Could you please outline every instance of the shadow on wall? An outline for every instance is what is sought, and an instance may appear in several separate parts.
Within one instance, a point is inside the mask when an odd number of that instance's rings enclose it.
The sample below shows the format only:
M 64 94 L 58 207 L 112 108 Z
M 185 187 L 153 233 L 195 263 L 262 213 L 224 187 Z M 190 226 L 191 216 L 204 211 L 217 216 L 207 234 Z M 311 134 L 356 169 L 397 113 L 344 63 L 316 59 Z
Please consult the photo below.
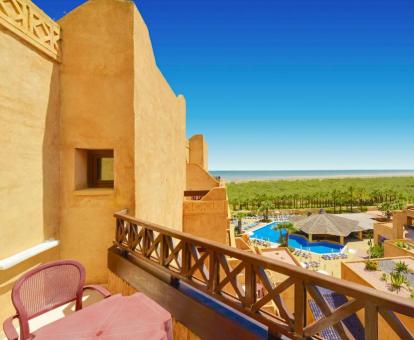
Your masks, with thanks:
M 59 239 L 58 229 L 60 220 L 59 206 L 60 198 L 60 151 L 59 114 L 60 88 L 59 65 L 53 62 L 53 67 L 51 75 L 50 84 L 48 105 L 46 114 L 42 150 L 42 169 L 43 191 L 43 232 L 45 240 L 52 239 Z
M 50 258 L 57 258 L 57 248 L 53 248 L 42 253 L 34 257 L 22 262 L 7 270 L 0 271 L 0 295 L 10 292 L 18 278 L 23 274 L 28 271 L 44 263 L 50 262 Z M 4 305 L 1 302 L 0 304 L 3 308 Z

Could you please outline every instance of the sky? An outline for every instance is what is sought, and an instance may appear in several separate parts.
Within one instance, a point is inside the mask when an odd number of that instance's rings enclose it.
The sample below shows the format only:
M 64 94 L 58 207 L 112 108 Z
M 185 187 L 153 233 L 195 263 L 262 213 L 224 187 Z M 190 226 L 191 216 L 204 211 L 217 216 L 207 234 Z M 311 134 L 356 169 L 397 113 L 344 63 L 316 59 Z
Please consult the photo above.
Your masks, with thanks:
M 209 165 L 212 170 L 372 169 L 414 169 L 414 0 L 170 0 L 135 0 L 149 30 L 158 66 L 177 95 L 184 94 L 187 104 L 187 137 L 200 132 L 204 134 L 209 145 Z M 33 0 L 37 5 L 56 20 L 84 1 L 78 0 Z

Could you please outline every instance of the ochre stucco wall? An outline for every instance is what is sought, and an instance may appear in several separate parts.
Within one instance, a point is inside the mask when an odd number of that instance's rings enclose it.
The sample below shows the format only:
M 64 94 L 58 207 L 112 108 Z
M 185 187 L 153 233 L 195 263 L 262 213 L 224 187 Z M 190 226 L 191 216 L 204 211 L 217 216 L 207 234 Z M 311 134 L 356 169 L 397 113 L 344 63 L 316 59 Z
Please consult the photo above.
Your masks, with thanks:
M 220 182 L 218 181 L 212 176 L 203 168 L 199 164 L 189 163 L 186 166 L 186 172 L 187 176 L 186 181 L 186 190 L 209 190 L 220 185 Z
M 58 65 L 26 42 L 21 40 L 0 25 L 0 179 L 0 214 L 1 218 L 0 235 L 0 260 L 38 244 L 48 238 L 58 238 L 59 210 L 59 154 L 58 147 L 59 143 L 58 124 L 59 88 Z M 58 258 L 59 250 L 55 248 L 7 270 L 0 270 L 0 320 L 3 320 L 14 311 L 10 298 L 10 291 L 20 274 L 38 264 Z
M 394 238 L 396 239 L 400 239 L 404 238 L 404 227 L 407 223 L 407 211 L 399 210 L 397 211 L 393 211 L 393 220 Z
M 46 252 L 0 274 L 0 305 L 7 300 L 10 307 L 9 291 L 18 274 L 40 263 L 58 258 L 79 260 L 86 268 L 88 282 L 101 283 L 107 280 L 106 260 L 107 250 L 114 238 L 115 228 L 113 212 L 127 208 L 131 214 L 148 221 L 183 230 L 183 202 L 186 185 L 186 164 L 190 157 L 185 132 L 185 100 L 183 96 L 176 96 L 156 65 L 147 28 L 133 2 L 125 0 L 90 0 L 61 19 L 59 23 L 62 29 L 60 63 L 36 50 L 35 46 L 21 41 L 0 27 L 0 143 L 0 159 L 2 184 L 0 188 L 0 211 L 2 215 L 0 258 L 6 257 L 53 237 L 60 240 L 60 247 Z M 204 234 L 209 238 L 225 241 L 228 224 L 228 204 L 224 188 L 217 188 L 224 192 L 217 196 L 214 192 L 188 214 L 187 225 L 197 235 L 203 234 L 207 224 L 215 232 Z M 98 189 L 86 188 L 84 154 L 78 150 L 114 149 L 114 189 Z M 203 183 L 198 189 L 213 188 L 219 185 L 202 167 L 198 166 L 192 183 Z M 203 162 L 207 163 L 207 149 L 203 148 Z M 10 314 L 11 308 L 2 308 L 2 313 Z
M 385 237 L 387 239 L 395 239 L 394 235 L 395 235 L 392 223 L 386 222 L 388 223 L 379 222 L 378 223 L 374 223 L 374 232 L 373 239 L 374 237 L 374 242 L 376 245 L 379 241 L 381 237 Z
M 59 212 L 58 190 L 59 182 L 59 154 L 58 115 L 59 93 L 58 65 L 24 43 L 0 26 L 0 146 L 0 211 L 1 219 L 0 238 L 2 242 L 0 248 L 0 258 L 6 257 L 33 246 L 49 238 L 57 236 Z
M 4 321 L 7 318 L 15 314 L 16 312 L 12 304 L 11 297 L 11 291 L 17 279 L 24 273 L 44 263 L 59 259 L 59 248 L 55 247 L 38 255 L 27 260 L 7 270 L 0 270 L 0 320 Z M 0 332 L 0 339 L 1 337 L 1 330 Z
M 156 65 L 147 28 L 138 11 L 134 7 L 134 33 L 133 37 L 134 51 L 134 75 L 135 149 L 135 211 L 138 218 L 182 230 L 182 214 L 183 196 L 185 188 L 186 141 L 185 134 L 185 102 L 184 97 L 175 95 Z
M 197 135 L 193 135 L 189 140 L 189 163 L 197 164 L 201 166 L 204 170 L 208 171 L 208 146 L 205 140 L 203 135 L 199 134 Z
M 211 191 L 200 200 L 188 200 L 184 201 L 183 210 L 183 216 L 184 220 L 183 231 L 197 236 L 223 243 L 227 243 L 229 224 L 230 219 L 227 196 L 225 188 L 218 187 L 210 190 Z
M 79 7 L 64 17 L 60 22 L 62 28 L 61 105 L 61 137 L 62 142 L 61 159 L 61 203 L 62 207 L 61 230 L 61 258 L 73 258 L 82 262 L 86 268 L 88 282 L 105 282 L 107 249 L 114 239 L 115 222 L 112 213 L 121 209 L 129 208 L 133 214 L 134 202 L 134 132 L 133 89 L 134 81 L 132 37 L 133 27 L 133 3 L 128 1 L 92 0 Z M 75 190 L 75 148 L 86 149 L 114 149 L 114 189 L 101 189 Z

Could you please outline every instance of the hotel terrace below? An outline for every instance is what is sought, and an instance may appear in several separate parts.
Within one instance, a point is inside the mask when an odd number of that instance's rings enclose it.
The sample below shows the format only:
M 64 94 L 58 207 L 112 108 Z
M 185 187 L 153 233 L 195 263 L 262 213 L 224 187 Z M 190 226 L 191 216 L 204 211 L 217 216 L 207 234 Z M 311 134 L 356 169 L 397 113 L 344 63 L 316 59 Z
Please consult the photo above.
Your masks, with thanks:
M 186 109 L 184 97 L 174 93 L 156 65 L 148 30 L 134 3 L 126 0 L 88 0 L 56 23 L 29 0 L 0 0 L 0 144 L 1 194 L 0 259 L 0 318 L 8 338 L 17 339 L 18 331 L 24 338 L 51 339 L 61 326 L 73 333 L 64 339 L 75 339 L 105 311 L 117 316 L 118 334 L 107 318 L 89 338 L 104 337 L 108 339 L 151 338 L 145 330 L 158 326 L 151 334 L 153 339 L 263 339 L 271 338 L 313 339 L 413 339 L 414 304 L 407 296 L 386 291 L 354 277 L 361 276 L 358 265 L 348 265 L 358 276 L 341 279 L 305 269 L 286 247 L 256 249 L 244 238 L 234 238 L 225 184 L 209 174 L 207 145 L 202 134 L 186 139 Z M 396 239 L 388 246 L 393 256 L 407 256 L 412 269 L 411 244 L 395 248 Z M 79 290 L 57 302 L 78 274 L 68 274 L 69 268 L 79 272 Z M 35 276 L 37 281 L 20 297 L 21 288 Z M 29 295 L 33 307 L 30 313 L 22 313 L 29 307 L 21 300 Z M 131 313 L 126 313 L 120 306 L 131 306 Z

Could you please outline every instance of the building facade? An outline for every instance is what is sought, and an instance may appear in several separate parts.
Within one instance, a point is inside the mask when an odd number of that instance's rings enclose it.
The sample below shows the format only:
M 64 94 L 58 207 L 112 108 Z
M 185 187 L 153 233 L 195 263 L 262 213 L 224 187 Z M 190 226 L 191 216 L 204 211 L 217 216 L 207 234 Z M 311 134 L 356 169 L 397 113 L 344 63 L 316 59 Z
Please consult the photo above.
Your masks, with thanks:
M 114 239 L 114 212 L 125 209 L 137 218 L 225 243 L 229 226 L 227 193 L 223 184 L 208 173 L 206 142 L 201 134 L 186 140 L 186 106 L 184 97 L 174 93 L 157 66 L 148 30 L 134 3 L 126 0 L 88 0 L 56 23 L 29 0 L 0 0 L 0 162 L 1 167 L 0 204 L 1 217 L 0 236 L 0 292 L 1 318 L 11 313 L 10 291 L 19 274 L 43 262 L 61 258 L 77 259 L 85 265 L 88 282 L 105 283 L 107 279 L 106 254 Z M 203 191 L 202 197 L 184 197 L 187 191 Z

